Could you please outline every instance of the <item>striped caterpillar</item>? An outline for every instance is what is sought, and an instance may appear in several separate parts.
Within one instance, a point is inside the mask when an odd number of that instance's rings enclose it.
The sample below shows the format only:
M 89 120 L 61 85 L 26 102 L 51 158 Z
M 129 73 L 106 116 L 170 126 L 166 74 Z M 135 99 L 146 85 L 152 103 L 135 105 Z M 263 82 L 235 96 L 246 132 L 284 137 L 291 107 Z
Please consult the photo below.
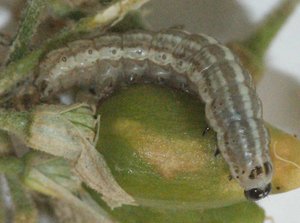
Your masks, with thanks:
M 240 64 L 238 60 L 228 48 L 211 37 L 201 34 L 191 34 L 177 30 L 168 30 L 160 32 L 136 31 L 121 34 L 107 34 L 91 40 L 81 40 L 69 43 L 66 47 L 55 50 L 49 53 L 40 64 L 39 75 L 35 83 L 41 91 L 43 97 L 47 97 L 63 89 L 67 89 L 73 86 L 93 87 L 100 98 L 110 93 L 116 86 L 140 82 L 156 82 L 169 84 L 175 87 L 191 91 L 199 95 L 206 105 L 206 116 L 208 123 L 217 134 L 218 149 L 230 167 L 231 176 L 243 187 L 245 196 L 251 200 L 257 200 L 266 196 L 271 191 L 272 165 L 269 155 L 269 135 L 262 118 L 262 107 L 261 102 L 256 93 L 254 85 L 250 75 Z

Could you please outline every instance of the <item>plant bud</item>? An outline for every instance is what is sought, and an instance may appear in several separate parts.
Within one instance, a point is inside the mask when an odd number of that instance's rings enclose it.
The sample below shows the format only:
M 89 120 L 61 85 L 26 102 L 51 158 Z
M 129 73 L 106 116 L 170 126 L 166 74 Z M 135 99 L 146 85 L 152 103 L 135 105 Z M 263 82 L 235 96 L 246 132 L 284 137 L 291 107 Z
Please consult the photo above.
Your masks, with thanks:
M 227 165 L 221 156 L 214 157 L 216 146 L 215 132 L 211 131 L 206 136 L 201 136 L 206 124 L 203 105 L 195 98 L 181 92 L 173 92 L 165 88 L 154 86 L 136 86 L 127 89 L 105 101 L 99 110 L 102 116 L 101 127 L 107 131 L 101 131 L 98 145 L 100 150 L 119 183 L 122 187 L 136 198 L 139 203 L 149 206 L 159 206 L 164 205 L 194 207 L 217 207 L 239 202 L 244 200 L 243 189 L 233 180 L 229 181 L 228 177 L 230 173 Z M 270 153 L 274 164 L 273 193 L 284 192 L 300 187 L 300 142 L 297 138 L 275 128 L 269 125 L 271 137 Z

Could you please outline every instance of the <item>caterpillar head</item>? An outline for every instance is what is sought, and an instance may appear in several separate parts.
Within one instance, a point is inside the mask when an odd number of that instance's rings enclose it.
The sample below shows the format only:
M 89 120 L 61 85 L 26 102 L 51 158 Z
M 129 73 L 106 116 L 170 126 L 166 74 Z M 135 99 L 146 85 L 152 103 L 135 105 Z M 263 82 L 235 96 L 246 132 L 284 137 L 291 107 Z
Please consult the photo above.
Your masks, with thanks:
M 248 200 L 253 200 L 255 201 L 265 197 L 270 193 L 271 189 L 271 183 L 267 184 L 264 188 L 254 188 L 249 190 L 245 190 L 244 192 L 245 196 Z
M 244 190 L 244 193 L 247 199 L 252 200 L 258 200 L 267 196 L 271 190 L 271 182 L 273 173 L 272 168 L 272 164 L 269 152 L 270 139 L 268 131 L 264 126 L 263 120 L 258 119 L 251 119 L 247 120 L 240 120 L 233 122 L 229 125 L 228 130 L 225 130 L 223 134 L 219 134 L 218 138 L 219 142 L 219 147 L 223 156 L 229 165 L 232 177 L 237 181 Z
M 244 193 L 245 197 L 249 200 L 251 200 L 255 201 L 261 199 L 265 197 L 270 193 L 271 189 L 272 169 L 272 165 L 270 161 L 266 161 L 261 164 L 259 164 L 259 162 L 252 163 L 251 165 L 247 166 L 247 170 L 243 170 L 238 172 L 235 176 L 235 177 L 243 188 L 245 188 Z

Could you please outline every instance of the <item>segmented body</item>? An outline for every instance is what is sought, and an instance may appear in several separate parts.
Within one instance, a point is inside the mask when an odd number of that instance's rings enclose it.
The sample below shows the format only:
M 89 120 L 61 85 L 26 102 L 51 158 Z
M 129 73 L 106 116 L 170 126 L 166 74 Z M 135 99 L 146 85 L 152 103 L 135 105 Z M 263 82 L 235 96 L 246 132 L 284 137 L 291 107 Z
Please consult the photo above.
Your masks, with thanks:
M 204 35 L 197 35 L 175 30 L 167 30 L 157 33 L 136 31 L 123 34 L 107 34 L 91 40 L 82 40 L 69 43 L 66 47 L 50 52 L 40 64 L 40 73 L 36 83 L 42 90 L 44 97 L 76 85 L 93 87 L 100 97 L 110 92 L 118 85 L 140 82 L 154 82 L 165 83 L 178 88 L 187 89 L 198 94 L 205 103 L 206 107 L 206 117 L 209 124 L 217 133 L 219 150 L 230 167 L 231 174 L 246 191 L 255 188 L 264 188 L 270 183 L 272 175 L 272 166 L 269 154 L 269 135 L 262 118 L 262 107 L 261 102 L 257 95 L 250 75 L 241 65 L 239 61 L 227 47 L 219 43 L 211 37 Z

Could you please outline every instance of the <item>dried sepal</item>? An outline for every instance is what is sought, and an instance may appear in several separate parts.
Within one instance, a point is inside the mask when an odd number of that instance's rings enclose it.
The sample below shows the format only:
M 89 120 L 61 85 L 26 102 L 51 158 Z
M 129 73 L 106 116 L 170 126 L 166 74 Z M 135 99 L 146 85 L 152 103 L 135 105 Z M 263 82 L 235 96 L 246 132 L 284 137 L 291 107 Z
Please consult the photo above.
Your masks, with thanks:
M 28 145 L 33 148 L 58 156 L 63 157 L 69 160 L 73 163 L 76 172 L 85 183 L 103 195 L 103 198 L 111 208 L 119 207 L 123 204 L 135 205 L 134 199 L 123 190 L 114 179 L 102 156 L 95 149 L 94 141 L 96 140 L 100 119 L 95 117 L 95 113 L 94 109 L 84 104 L 76 104 L 67 107 L 55 106 L 47 106 L 39 107 L 34 113 L 30 129 L 28 141 Z
M 22 139 L 28 147 L 56 156 L 62 157 L 71 162 L 75 172 L 80 176 L 80 179 L 93 189 L 102 194 L 103 198 L 111 208 L 119 207 L 124 204 L 135 205 L 134 199 L 121 188 L 115 180 L 112 174 L 101 154 L 95 150 L 95 142 L 97 139 L 100 123 L 100 118 L 95 116 L 95 109 L 87 104 L 75 104 L 70 106 L 56 105 L 41 105 L 31 112 L 6 112 L 0 113 L 0 121 L 3 125 L 1 127 L 14 133 Z M 56 193 L 49 190 L 49 194 Z
M 96 122 L 94 118 L 94 113 L 93 108 L 85 104 L 76 104 L 70 106 L 48 105 L 38 106 L 32 113 L 32 119 L 27 139 L 27 145 L 32 148 L 57 156 L 63 157 L 69 160 L 75 161 L 80 155 L 82 149 L 86 146 L 86 142 L 94 138 L 95 134 L 94 130 Z
M 118 207 L 122 206 L 123 204 L 132 205 L 137 205 L 133 197 L 132 197 L 123 190 L 116 181 L 113 176 L 103 157 L 100 153 L 96 151 L 94 146 L 90 145 L 83 150 L 74 167 L 75 170 L 82 180 L 88 184 L 92 188 L 102 194 L 102 199 L 106 201 L 106 202 L 112 209 Z

